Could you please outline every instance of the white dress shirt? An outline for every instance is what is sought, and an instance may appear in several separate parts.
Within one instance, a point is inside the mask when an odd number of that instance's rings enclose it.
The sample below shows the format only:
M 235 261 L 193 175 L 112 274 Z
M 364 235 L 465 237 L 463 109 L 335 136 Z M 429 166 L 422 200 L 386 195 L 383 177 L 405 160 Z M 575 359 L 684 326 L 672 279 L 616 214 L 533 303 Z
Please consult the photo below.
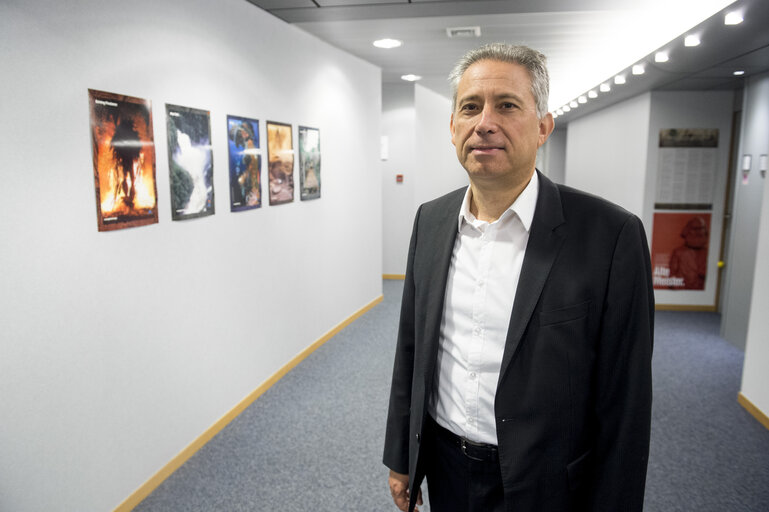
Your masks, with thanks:
M 501 364 L 514 300 L 537 200 L 539 187 L 536 171 L 529 183 L 516 200 L 497 220 L 491 223 L 479 220 L 470 212 L 471 190 L 469 186 L 458 216 L 458 230 L 449 270 L 439 342 L 435 391 L 431 397 L 428 410 L 439 425 L 472 441 L 497 445 L 494 403 Z

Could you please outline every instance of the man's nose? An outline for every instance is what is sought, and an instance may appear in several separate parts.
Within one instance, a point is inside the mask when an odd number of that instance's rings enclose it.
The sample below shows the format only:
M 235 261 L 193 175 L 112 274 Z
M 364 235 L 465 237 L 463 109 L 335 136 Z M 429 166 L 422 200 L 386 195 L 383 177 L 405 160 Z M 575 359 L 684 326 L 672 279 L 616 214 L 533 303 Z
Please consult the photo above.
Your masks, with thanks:
M 476 131 L 479 133 L 490 133 L 496 131 L 498 124 L 498 114 L 492 106 L 487 104 L 484 107 L 481 113 L 476 126 Z

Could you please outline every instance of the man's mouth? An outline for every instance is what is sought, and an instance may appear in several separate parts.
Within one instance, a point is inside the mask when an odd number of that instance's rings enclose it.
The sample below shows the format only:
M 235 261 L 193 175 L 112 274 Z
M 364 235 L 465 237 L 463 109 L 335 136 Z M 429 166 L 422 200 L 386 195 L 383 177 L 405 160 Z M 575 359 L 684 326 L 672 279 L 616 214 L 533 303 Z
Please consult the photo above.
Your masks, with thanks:
M 482 155 L 487 154 L 492 154 L 498 151 L 502 151 L 504 149 L 500 146 L 488 145 L 475 145 L 470 147 L 470 152 L 474 154 Z

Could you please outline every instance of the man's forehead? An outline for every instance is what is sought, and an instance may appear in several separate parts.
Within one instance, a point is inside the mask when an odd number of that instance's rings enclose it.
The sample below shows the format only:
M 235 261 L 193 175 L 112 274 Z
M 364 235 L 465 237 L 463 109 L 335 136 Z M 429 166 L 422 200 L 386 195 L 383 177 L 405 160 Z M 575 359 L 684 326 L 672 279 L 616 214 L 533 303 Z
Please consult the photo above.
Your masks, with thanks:
M 492 89 L 495 95 L 522 96 L 533 99 L 531 91 L 531 79 L 527 70 L 520 64 L 502 61 L 490 60 L 484 60 L 474 63 L 465 70 L 458 84 L 458 97 L 476 93 L 483 89 Z

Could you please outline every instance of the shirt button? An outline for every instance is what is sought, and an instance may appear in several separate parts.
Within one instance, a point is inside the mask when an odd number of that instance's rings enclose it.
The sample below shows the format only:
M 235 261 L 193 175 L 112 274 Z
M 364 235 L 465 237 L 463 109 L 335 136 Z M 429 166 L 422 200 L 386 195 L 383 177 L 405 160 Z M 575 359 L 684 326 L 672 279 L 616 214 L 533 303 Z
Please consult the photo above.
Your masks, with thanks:
M 476 378 L 476 374 L 475 372 L 471 372 L 469 375 L 470 379 L 473 380 Z

